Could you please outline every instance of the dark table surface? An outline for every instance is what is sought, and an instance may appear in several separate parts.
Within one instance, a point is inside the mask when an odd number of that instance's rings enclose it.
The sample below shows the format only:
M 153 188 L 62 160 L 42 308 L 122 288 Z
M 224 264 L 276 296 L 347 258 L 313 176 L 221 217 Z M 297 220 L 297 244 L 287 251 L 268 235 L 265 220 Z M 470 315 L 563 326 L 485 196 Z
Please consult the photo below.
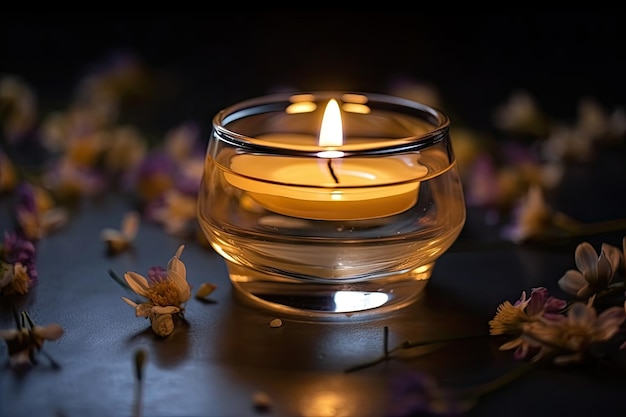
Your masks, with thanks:
M 57 370 L 40 354 L 38 366 L 21 375 L 5 367 L 1 371 L 0 411 L 7 416 L 131 415 L 136 400 L 133 355 L 140 347 L 148 353 L 142 400 L 144 415 L 175 416 L 259 416 L 252 403 L 255 392 L 267 392 L 274 404 L 265 415 L 288 416 L 386 416 L 388 381 L 401 370 L 414 370 L 428 373 L 446 387 L 472 387 L 498 378 L 520 365 L 509 352 L 497 351 L 502 339 L 486 336 L 409 352 L 416 357 L 390 361 L 349 373 L 347 369 L 380 358 L 384 348 L 384 326 L 388 327 L 390 348 L 404 342 L 485 334 L 498 304 L 505 300 L 515 301 L 523 291 L 542 284 L 554 290 L 556 281 L 565 270 L 573 267 L 573 241 L 552 247 L 527 247 L 504 243 L 493 245 L 463 234 L 455 246 L 438 261 L 422 300 L 394 314 L 373 320 L 325 323 L 300 321 L 245 306 L 234 299 L 222 259 L 206 247 L 169 236 L 158 226 L 142 223 L 133 252 L 109 258 L 98 234 L 117 221 L 128 208 L 126 199 L 111 194 L 102 200 L 85 202 L 63 231 L 41 240 L 38 252 L 39 285 L 26 297 L 1 304 L 0 327 L 9 329 L 14 325 L 9 305 L 27 310 L 38 324 L 61 323 L 66 331 L 61 339 L 45 343 L 45 350 L 61 365 Z M 539 368 L 481 399 L 468 415 L 526 415 L 531 408 L 537 416 L 556 411 L 573 415 L 622 415 L 626 408 L 620 397 L 626 387 L 623 362 L 612 368 L 584 369 Z M 151 266 L 164 263 L 182 242 L 187 244 L 182 256 L 192 287 L 208 280 L 218 286 L 206 303 L 192 298 L 186 307 L 186 323 L 165 339 L 156 337 L 145 320 L 138 318 L 119 297 L 129 294 L 109 277 L 108 271 L 145 271 Z M 617 242 L 618 234 L 595 236 L 604 241 Z M 283 319 L 283 326 L 271 329 L 269 322 L 276 317 Z M 469 213 L 469 223 L 476 221 L 476 213 Z
M 174 237 L 152 222 L 142 221 L 133 251 L 110 257 L 99 237 L 101 229 L 118 226 L 122 215 L 133 206 L 125 194 L 109 193 L 101 197 L 81 200 L 66 227 L 38 242 L 39 285 L 25 297 L 6 299 L 0 304 L 0 329 L 14 326 L 11 307 L 27 310 L 38 324 L 61 323 L 66 332 L 59 340 L 46 342 L 45 351 L 60 365 L 56 369 L 41 355 L 37 366 L 21 375 L 4 366 L 0 371 L 0 414 L 8 416 L 132 416 L 139 404 L 145 416 L 385 416 L 389 407 L 390 381 L 405 370 L 431 374 L 443 387 L 468 388 L 494 381 L 520 366 L 511 353 L 497 350 L 504 340 L 487 335 L 489 322 L 501 302 L 518 300 L 522 292 L 541 285 L 558 292 L 557 279 L 574 266 L 574 248 L 584 239 L 598 248 L 604 241 L 619 247 L 626 230 L 538 245 L 521 245 L 501 240 L 496 230 L 486 223 L 484 209 L 468 207 L 467 225 L 456 243 L 437 263 L 422 300 L 385 317 L 362 321 L 314 322 L 282 317 L 282 327 L 269 327 L 276 314 L 241 304 L 233 295 L 223 260 L 216 253 L 194 240 Z M 423 63 L 409 44 L 380 45 L 371 33 L 357 50 L 346 53 L 346 67 L 328 71 L 300 54 L 290 55 L 295 41 L 280 30 L 293 15 L 268 13 L 243 17 L 233 12 L 219 15 L 220 36 L 201 48 L 199 39 L 209 39 L 211 16 L 185 17 L 193 29 L 184 30 L 184 20 L 157 14 L 139 26 L 137 16 L 109 17 L 111 45 L 129 43 L 142 28 L 145 57 L 170 75 L 184 67 L 187 82 L 174 83 L 179 90 L 161 91 L 168 106 L 127 109 L 135 124 L 159 131 L 177 124 L 184 115 L 207 122 L 215 111 L 241 99 L 263 94 L 282 84 L 305 90 L 333 88 L 363 91 L 387 91 L 397 75 L 431 78 L 454 106 L 454 119 L 480 127 L 491 124 L 490 111 L 517 86 L 531 89 L 557 117 L 572 118 L 578 98 L 590 94 L 602 97 L 609 108 L 623 100 L 624 83 L 614 82 L 625 63 L 611 47 L 623 31 L 608 14 L 585 20 L 584 14 L 567 15 L 568 26 L 555 14 L 543 14 L 530 19 L 503 17 L 465 22 L 464 16 L 447 16 L 460 30 L 442 33 L 438 43 L 418 42 L 427 58 L 434 61 L 445 46 L 457 55 L 425 66 L 422 74 L 410 72 Z M 91 14 L 34 17 L 23 13 L 7 17 L 6 34 L 12 40 L 0 73 L 23 73 L 51 106 L 71 95 L 69 87 L 87 65 L 105 52 L 101 21 Z M 623 357 L 611 367 L 539 367 L 480 399 L 467 415 L 623 415 L 625 411 L 626 369 Z M 218 286 L 206 302 L 191 298 L 184 313 L 187 322 L 166 339 L 159 338 L 119 297 L 129 295 L 109 277 L 108 270 L 145 272 L 151 266 L 165 263 L 182 243 L 186 245 L 182 256 L 193 288 L 208 280 Z M 626 205 L 626 153 L 623 146 L 590 164 L 570 166 L 557 199 L 561 209 L 587 221 L 600 221 L 622 216 Z M 391 360 L 350 373 L 347 369 L 381 357 L 386 326 L 391 348 L 403 342 L 477 335 L 477 337 L 410 351 L 403 360 Z M 420 36 L 445 24 L 445 15 L 387 17 L 382 28 L 401 31 L 397 38 L 409 36 L 411 17 L 421 24 Z M 140 348 L 149 353 L 140 397 L 135 377 L 133 357 Z M 223 32 L 235 23 L 258 30 L 266 24 L 273 29 L 258 35 L 228 37 Z M 346 47 L 346 40 L 323 55 L 316 47 L 308 50 L 325 62 L 336 62 Z M 11 196 L 0 198 L 0 227 L 11 228 Z M 273 403 L 267 411 L 254 409 L 253 396 L 260 391 L 268 394 Z M 373 55 L 390 65 L 364 70 L 373 60 L 361 57 L 368 46 Z M 605 76 L 586 77 L 602 52 Z M 300 14 L 288 29 L 327 16 L 319 12 L 306 20 Z M 64 66 L 54 58 L 64 43 L 69 47 Z M 255 71 L 244 71 L 239 65 L 254 62 Z M 525 42 L 550 45 L 533 51 Z M 78 38 L 92 28 L 99 36 Z M 494 29 L 510 36 L 491 39 Z M 565 31 L 547 29 L 557 21 Z M 0 360 L 7 358 L 7 350 L 0 346 Z M 76 33 L 66 28 L 74 20 Z M 290 58 L 275 67 L 281 56 Z M 44 49 L 46 34 L 53 34 Z M 151 36 L 155 43 L 145 48 Z

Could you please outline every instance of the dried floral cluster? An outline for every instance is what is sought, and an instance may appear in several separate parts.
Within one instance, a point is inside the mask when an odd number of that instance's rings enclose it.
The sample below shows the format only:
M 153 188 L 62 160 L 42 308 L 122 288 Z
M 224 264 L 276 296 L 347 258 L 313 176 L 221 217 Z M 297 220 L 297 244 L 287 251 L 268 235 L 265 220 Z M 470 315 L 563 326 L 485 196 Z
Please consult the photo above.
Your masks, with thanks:
M 64 334 L 64 330 L 59 324 L 54 323 L 44 326 L 35 325 L 28 312 L 23 311 L 20 317 L 16 317 L 17 329 L 0 330 L 0 338 L 4 339 L 7 343 L 9 354 L 9 365 L 15 369 L 26 369 L 38 362 L 35 354 L 42 351 L 44 340 L 56 340 Z M 57 366 L 53 359 L 49 357 L 53 364 Z
M 566 300 L 551 296 L 545 287 L 533 288 L 528 296 L 524 290 L 519 300 L 512 303 L 506 300 L 497 307 L 495 316 L 489 320 L 489 333 L 415 342 L 405 341 L 390 350 L 388 346 L 388 327 L 384 328 L 384 354 L 379 358 L 350 367 L 345 372 L 353 372 L 394 359 L 400 360 L 414 357 L 424 353 L 416 352 L 414 356 L 407 355 L 407 350 L 480 337 L 494 337 L 509 338 L 499 348 L 503 351 L 513 350 L 513 357 L 520 362 L 519 366 L 499 378 L 481 385 L 453 390 L 442 386 L 433 376 L 421 371 L 406 371 L 392 374 L 389 383 L 389 416 L 399 417 L 423 415 L 455 416 L 464 414 L 482 398 L 514 381 L 533 367 L 544 363 L 562 366 L 585 363 L 614 363 L 626 349 L 626 236 L 622 241 L 622 249 L 606 243 L 602 244 L 600 254 L 587 242 L 579 243 L 575 252 L 576 269 L 567 270 L 558 281 L 560 288 L 572 298 Z
M 67 218 L 65 211 L 51 208 L 49 196 L 44 190 L 25 182 L 16 187 L 15 194 L 15 209 L 12 214 L 15 219 L 15 227 L 11 230 L 5 230 L 3 243 L 0 247 L 0 294 L 14 294 L 25 295 L 37 282 L 36 253 L 39 240 L 44 237 L 47 233 L 65 222 Z
M 195 230 L 195 203 L 203 167 L 204 144 L 200 142 L 200 129 L 195 123 L 184 123 L 151 144 L 147 137 L 134 126 L 121 123 L 123 101 L 149 93 L 150 74 L 134 56 L 117 54 L 80 80 L 75 95 L 66 109 L 42 113 L 36 92 L 19 76 L 3 75 L 0 79 L 0 196 L 13 199 L 12 228 L 5 231 L 0 249 L 0 296 L 26 296 L 38 281 L 36 257 L 39 241 L 68 223 L 70 210 L 83 198 L 96 197 L 110 191 L 126 192 L 138 200 L 129 202 L 135 207 L 142 207 L 142 212 L 129 211 L 122 221 L 121 230 L 109 229 L 102 230 L 101 237 L 112 255 L 131 248 L 142 217 L 163 226 L 168 233 L 182 237 L 195 236 L 203 243 L 203 236 Z M 137 315 L 144 315 L 144 307 L 149 303 L 155 304 L 148 315 L 157 334 L 166 335 L 172 330 L 171 314 L 182 313 L 183 300 L 168 299 L 172 274 L 180 273 L 180 262 L 171 261 L 179 268 L 167 272 L 159 285 L 152 281 L 148 292 L 143 291 L 138 275 L 128 274 L 138 294 L 150 296 L 147 303 L 138 304 Z M 41 327 L 25 328 L 23 320 L 17 320 L 15 329 L 3 331 L 2 336 L 10 345 L 12 363 L 24 362 L 19 358 L 32 358 L 32 352 L 40 350 L 44 339 L 52 340 Z M 215 286 L 205 282 L 201 287 L 203 298 L 211 293 Z M 187 285 L 184 276 L 175 282 L 173 287 Z M 59 324 L 50 324 L 56 329 Z
M 519 359 L 528 359 L 532 361 L 550 360 L 557 364 L 581 363 L 591 359 L 606 358 L 612 353 L 610 349 L 616 346 L 620 350 L 626 349 L 626 329 L 623 325 L 626 318 L 625 286 L 626 282 L 626 236 L 622 242 L 622 250 L 604 242 L 599 255 L 589 242 L 580 243 L 575 250 L 575 261 L 577 269 L 568 270 L 558 281 L 559 287 L 573 298 L 569 300 L 563 300 L 549 295 L 546 288 L 533 288 L 528 298 L 526 292 L 522 292 L 521 298 L 514 303 L 507 301 L 499 305 L 495 317 L 489 322 L 491 335 L 506 335 L 513 338 L 501 346 L 500 350 L 514 350 L 514 356 Z
M 609 231 L 626 229 L 626 218 L 599 223 L 585 224 L 569 216 L 549 204 L 550 197 L 557 193 L 569 164 L 592 164 L 601 154 L 615 150 L 620 151 L 626 143 L 626 109 L 621 107 L 608 109 L 591 97 L 582 98 L 578 103 L 577 116 L 571 124 L 555 119 L 543 111 L 532 95 L 525 90 L 512 92 L 507 101 L 493 111 L 492 119 L 495 132 L 477 131 L 470 126 L 462 126 L 458 121 L 451 126 L 451 133 L 468 207 L 480 207 L 485 214 L 485 224 L 499 226 L 502 239 L 517 243 L 526 243 L 552 239 L 577 237 Z M 394 87 L 394 94 L 416 100 L 441 108 L 445 108 L 436 89 L 428 85 L 404 80 Z
M 197 237 L 200 242 L 205 241 L 197 228 L 195 218 L 196 200 L 204 164 L 205 143 L 200 140 L 200 128 L 196 122 L 184 122 L 169 131 L 161 138 L 150 138 L 136 126 L 120 122 L 123 115 L 123 103 L 130 99 L 150 95 L 151 74 L 135 57 L 128 55 L 116 55 L 107 60 L 91 73 L 80 80 L 75 95 L 66 109 L 44 112 L 39 108 L 36 93 L 21 77 L 8 75 L 0 78 L 0 119 L 2 130 L 0 137 L 0 193 L 7 194 L 18 192 L 24 184 L 32 188 L 34 201 L 15 218 L 29 239 L 40 238 L 64 225 L 67 220 L 67 208 L 84 197 L 96 197 L 111 191 L 127 193 L 131 204 L 142 209 L 140 214 L 146 219 L 162 226 L 170 234 L 183 237 Z
M 63 212 L 50 209 L 44 191 L 36 188 L 28 183 L 23 183 L 18 186 L 15 193 L 16 200 L 14 216 L 16 220 L 16 227 L 12 230 L 5 230 L 0 249 L 0 302 L 5 303 L 8 297 L 18 297 L 25 296 L 38 282 L 37 257 L 37 249 L 39 241 L 50 230 L 66 220 Z M 55 340 L 63 336 L 64 330 L 57 322 L 43 326 L 34 323 L 27 311 L 22 311 L 19 316 L 15 311 L 15 321 L 16 327 L 12 329 L 0 330 L 0 338 L 6 341 L 9 354 L 9 364 L 12 368 L 20 370 L 27 368 L 36 363 L 36 354 L 43 351 L 43 344 L 45 340 Z M 56 366 L 56 362 L 49 357 L 52 364 Z

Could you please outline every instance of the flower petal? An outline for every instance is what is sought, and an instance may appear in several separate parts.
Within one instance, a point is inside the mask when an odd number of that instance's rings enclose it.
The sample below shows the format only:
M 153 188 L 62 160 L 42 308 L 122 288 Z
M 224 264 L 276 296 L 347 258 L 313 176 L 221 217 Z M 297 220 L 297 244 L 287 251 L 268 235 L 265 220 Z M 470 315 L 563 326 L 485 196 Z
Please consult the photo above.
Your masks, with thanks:
M 124 273 L 125 280 L 128 284 L 135 293 L 142 296 L 147 297 L 147 291 L 149 287 L 149 284 L 146 278 L 139 274 L 131 271 Z
M 180 308 L 179 308 L 175 306 L 155 306 L 150 310 L 154 313 L 159 314 L 172 314 L 180 312 Z
M 102 240 L 106 242 L 113 241 L 123 241 L 125 242 L 126 240 L 123 234 L 118 230 L 110 228 L 104 228 L 106 229 L 102 229 L 100 235 Z
M 606 252 L 602 251 L 597 262 L 597 280 L 601 285 L 602 287 L 606 287 L 610 283 L 612 279 L 614 274 L 614 270 L 612 266 L 611 261 L 607 256 Z M 619 257 L 617 261 L 619 265 Z
M 619 327 L 626 319 L 626 311 L 621 307 L 612 307 L 603 311 L 598 317 L 597 324 L 595 328 L 598 337 L 602 340 L 607 340 L 614 336 L 619 329 Z
M 173 270 L 179 273 L 182 277 L 186 279 L 186 267 L 184 263 L 179 259 L 185 246 L 184 245 L 180 245 L 176 253 L 170 260 L 167 265 L 168 271 Z
M 587 285 L 587 282 L 579 270 L 567 270 L 563 276 L 559 279 L 558 284 L 562 290 L 572 295 L 576 296 L 581 288 Z
M 8 285 L 9 283 L 13 281 L 13 273 L 12 268 L 6 268 L 3 272 L 4 265 L 0 265 L 0 289 Z
M 595 276 L 597 268 L 598 257 L 599 257 L 597 253 L 591 244 L 587 242 L 581 242 L 577 247 L 575 251 L 575 262 L 578 269 L 581 272 L 586 276 L 587 273 L 591 273 Z
M 126 297 L 122 296 L 121 299 L 132 307 L 136 308 L 138 304 L 135 302 Z
M 515 338 L 501 345 L 499 348 L 500 351 L 510 350 L 518 347 L 522 345 L 524 341 L 520 338 Z
M 53 323 L 46 326 L 34 326 L 33 332 L 38 336 L 44 339 L 49 340 L 55 340 L 59 338 L 64 334 L 64 330 L 60 324 Z
M 7 341 L 15 338 L 21 333 L 16 329 L 0 329 L 0 339 L 3 339 Z
M 151 313 L 152 307 L 153 309 L 153 304 L 149 303 L 143 303 L 138 305 L 137 305 L 135 309 L 135 313 L 137 317 L 149 317 Z
M 42 228 L 46 231 L 56 230 L 66 224 L 69 218 L 69 215 L 66 209 L 60 208 L 52 208 L 42 213 L 41 218 Z
M 177 271 L 173 270 L 168 270 L 168 278 L 173 282 L 177 289 L 178 293 L 178 298 L 179 302 L 183 303 L 190 299 L 191 293 L 191 289 L 188 283 L 184 277 L 180 275 Z
M 594 307 L 580 302 L 575 302 L 571 307 L 568 312 L 567 317 L 569 322 L 569 326 L 579 328 L 588 329 L 592 328 L 596 320 L 597 316 L 596 311 Z
M 206 297 L 212 293 L 217 287 L 216 285 L 208 282 L 203 282 L 199 287 L 195 294 L 196 299 L 197 298 L 202 298 Z
M 121 230 L 124 236 L 129 240 L 133 240 L 136 236 L 137 232 L 139 228 L 140 220 L 140 214 L 134 211 L 129 211 L 131 212 L 126 213 L 122 221 Z
M 612 273 L 616 273 L 619 267 L 623 254 L 622 250 L 612 245 L 604 243 L 601 248 L 601 252 L 604 252 L 610 264 Z
M 173 318 L 171 314 L 161 314 L 157 315 L 151 316 L 151 322 L 152 328 L 156 334 L 162 337 L 168 336 L 173 332 L 174 328 Z

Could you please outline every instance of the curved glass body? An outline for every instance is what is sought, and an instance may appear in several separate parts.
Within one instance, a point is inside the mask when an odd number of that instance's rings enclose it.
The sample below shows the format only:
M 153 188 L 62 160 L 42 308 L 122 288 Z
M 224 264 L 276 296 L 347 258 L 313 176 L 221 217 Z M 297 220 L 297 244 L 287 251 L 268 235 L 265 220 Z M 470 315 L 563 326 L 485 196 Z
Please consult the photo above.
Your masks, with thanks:
M 233 285 L 243 299 L 284 313 L 322 318 L 377 314 L 403 307 L 418 298 L 431 274 L 434 262 L 457 238 L 465 222 L 465 203 L 449 134 L 449 120 L 442 112 L 419 103 L 385 95 L 333 92 L 318 92 L 267 96 L 243 102 L 225 109 L 214 117 L 198 204 L 198 221 L 213 248 L 225 259 Z M 340 111 L 340 136 L 332 143 L 320 143 L 320 132 L 325 109 L 330 100 L 337 101 Z

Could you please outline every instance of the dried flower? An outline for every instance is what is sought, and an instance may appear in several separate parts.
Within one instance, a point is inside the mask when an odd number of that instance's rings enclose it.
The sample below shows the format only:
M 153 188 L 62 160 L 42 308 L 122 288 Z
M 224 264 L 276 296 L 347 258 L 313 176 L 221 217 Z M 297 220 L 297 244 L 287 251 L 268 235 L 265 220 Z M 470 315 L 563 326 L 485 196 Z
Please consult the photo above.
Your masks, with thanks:
M 23 295 L 29 292 L 30 286 L 30 278 L 27 272 L 27 268 L 18 262 L 12 265 L 1 262 L 0 265 L 0 293 L 8 295 L 13 294 L 18 294 Z
M 525 335 L 525 325 L 544 318 L 548 320 L 557 320 L 560 318 L 559 313 L 566 307 L 566 301 L 548 295 L 548 290 L 544 287 L 539 287 L 531 290 L 531 295 L 527 300 L 525 291 L 523 291 L 520 299 L 512 305 L 508 300 L 498 306 L 496 315 L 489 323 L 491 335 L 503 335 L 505 334 L 515 336 L 515 338 L 501 346 L 499 350 L 506 350 L 515 349 L 514 355 L 518 360 L 527 357 L 531 351 L 534 351 L 537 345 L 532 339 L 528 339 Z
M 528 189 L 525 197 L 519 200 L 517 206 L 513 212 L 513 222 L 502 229 L 502 237 L 517 243 L 525 243 L 560 238 L 568 238 L 626 229 L 626 219 L 622 218 L 596 223 L 584 223 L 576 220 L 559 211 L 555 210 L 545 201 L 543 189 L 537 185 L 531 185 Z
M 147 153 L 147 141 L 136 128 L 126 126 L 117 128 L 112 131 L 105 149 L 103 152 L 103 163 L 108 174 L 114 176 L 123 175 L 139 165 Z
M 140 223 L 140 216 L 138 212 L 134 211 L 129 211 L 124 216 L 121 223 L 121 230 L 106 228 L 101 231 L 101 238 L 106 243 L 109 254 L 117 254 L 131 247 L 137 234 Z
M 489 322 L 491 335 L 512 334 L 519 334 L 524 323 L 533 321 L 543 316 L 554 318 L 554 316 L 562 311 L 566 306 L 566 301 L 548 295 L 548 290 L 544 287 L 532 288 L 530 297 L 526 299 L 526 292 L 522 291 L 521 298 L 512 304 L 508 301 L 503 302 L 498 306 L 496 316 Z
M 169 154 L 162 152 L 154 151 L 147 154 L 135 174 L 135 178 L 131 182 L 140 199 L 146 202 L 154 201 L 163 195 L 167 190 L 172 189 L 174 185 L 177 167 L 175 162 Z
M 568 311 L 566 317 L 562 320 L 539 320 L 525 325 L 524 332 L 542 346 L 540 352 L 533 360 L 538 360 L 547 356 L 552 357 L 555 364 L 562 365 L 583 361 L 590 353 L 590 348 L 596 344 L 608 341 L 615 336 L 626 318 L 625 308 L 616 306 L 608 308 L 599 314 L 593 306 L 593 296 L 588 303 L 575 302 Z
M 14 232 L 5 232 L 4 242 L 0 249 L 0 293 L 5 295 L 16 294 L 24 295 L 33 287 L 37 284 L 38 276 L 36 266 L 36 248 L 33 242 L 21 236 Z
M 614 275 L 623 259 L 623 253 L 617 248 L 606 243 L 602 245 L 600 255 L 596 251 L 590 243 L 586 242 L 582 242 L 577 247 L 575 253 L 575 262 L 578 270 L 569 269 L 558 282 L 559 286 L 566 292 L 574 296 L 579 299 L 584 300 L 594 295 L 607 290 L 613 279 Z
M 563 290 L 576 298 L 567 308 L 562 301 L 548 296 L 545 287 L 533 292 L 527 301 L 524 292 L 521 299 L 513 306 L 508 301 L 499 305 L 495 317 L 489 322 L 492 335 L 510 334 L 515 337 L 501 346 L 501 350 L 515 349 L 515 358 L 520 359 L 530 358 L 534 362 L 544 359 L 551 359 L 556 364 L 561 365 L 583 361 L 592 358 L 616 336 L 626 318 L 626 303 L 623 296 L 618 299 L 618 305 L 612 304 L 599 311 L 593 304 L 601 298 L 606 298 L 617 290 L 621 291 L 623 295 L 624 282 L 613 283 L 614 277 L 617 271 L 622 271 L 624 266 L 624 247 L 626 247 L 626 238 L 622 238 L 622 250 L 605 242 L 599 255 L 588 242 L 583 242 L 578 245 L 575 252 L 575 260 L 578 270 L 567 270 L 558 283 Z M 626 348 L 626 343 L 622 342 L 620 349 Z M 532 303 L 536 295 L 537 301 Z M 586 299 L 586 303 L 579 301 Z
M 195 297 L 201 299 L 207 297 L 217 288 L 215 284 L 204 282 L 199 286 L 197 291 L 196 292 Z
M 519 203 L 514 212 L 515 221 L 509 226 L 503 229 L 503 235 L 514 242 L 519 243 L 539 238 L 554 225 L 554 214 L 552 209 L 546 202 L 541 187 L 534 185 L 529 187 L 526 195 Z
M 546 139 L 541 145 L 541 153 L 547 160 L 554 161 L 567 161 L 590 162 L 596 155 L 594 148 L 593 143 L 589 135 L 577 128 L 567 125 L 561 123 L 554 127 Z
M 36 363 L 35 355 L 42 350 L 43 344 L 45 340 L 53 341 L 59 339 L 64 333 L 63 328 L 58 323 L 53 323 L 46 326 L 41 326 L 35 325 L 25 310 L 21 315 L 19 322 L 16 329 L 0 330 L 0 337 L 6 341 L 8 348 L 10 366 L 14 368 L 28 367 Z
M 21 182 L 17 188 L 16 193 L 16 216 L 18 224 L 18 230 L 27 238 L 35 241 L 40 239 L 64 225 L 68 219 L 68 213 L 64 208 L 55 206 L 53 200 L 48 191 L 41 187 L 25 182 Z
M 428 375 L 422 372 L 404 372 L 393 375 L 389 385 L 391 398 L 387 412 L 387 417 L 405 417 L 425 415 L 426 416 L 456 416 L 463 415 L 468 409 L 469 403 L 465 403 L 456 398 L 450 393 L 442 389 L 435 380 Z
M 137 294 L 148 299 L 142 303 L 137 303 L 126 297 L 121 297 L 125 302 L 135 308 L 136 316 L 149 318 L 153 329 L 156 334 L 163 337 L 171 334 L 174 329 L 174 315 L 182 316 L 184 312 L 184 306 L 191 296 L 191 289 L 186 278 L 186 268 L 180 257 L 185 245 L 181 245 L 168 263 L 167 270 L 156 266 L 150 270 L 148 279 L 138 273 L 132 272 L 125 273 L 124 278 L 129 287 Z
M 50 168 L 46 171 L 42 177 L 43 184 L 48 189 L 52 191 L 62 199 L 72 201 L 82 196 L 90 196 L 101 195 L 106 188 L 107 183 L 102 173 L 93 167 L 89 167 L 81 166 L 72 161 L 66 154 Z
M 189 195 L 179 191 L 180 190 L 174 188 L 164 192 L 162 196 L 152 201 L 148 206 L 146 214 L 150 219 L 164 226 L 164 230 L 171 235 L 184 237 L 190 235 L 192 228 L 196 225 L 197 207 L 197 198 L 193 195 Z
M 520 90 L 512 93 L 509 98 L 508 102 L 496 109 L 494 113 L 494 124 L 499 128 L 505 131 L 542 137 L 550 128 L 550 124 L 546 116 L 539 107 L 532 95 L 525 91 Z

